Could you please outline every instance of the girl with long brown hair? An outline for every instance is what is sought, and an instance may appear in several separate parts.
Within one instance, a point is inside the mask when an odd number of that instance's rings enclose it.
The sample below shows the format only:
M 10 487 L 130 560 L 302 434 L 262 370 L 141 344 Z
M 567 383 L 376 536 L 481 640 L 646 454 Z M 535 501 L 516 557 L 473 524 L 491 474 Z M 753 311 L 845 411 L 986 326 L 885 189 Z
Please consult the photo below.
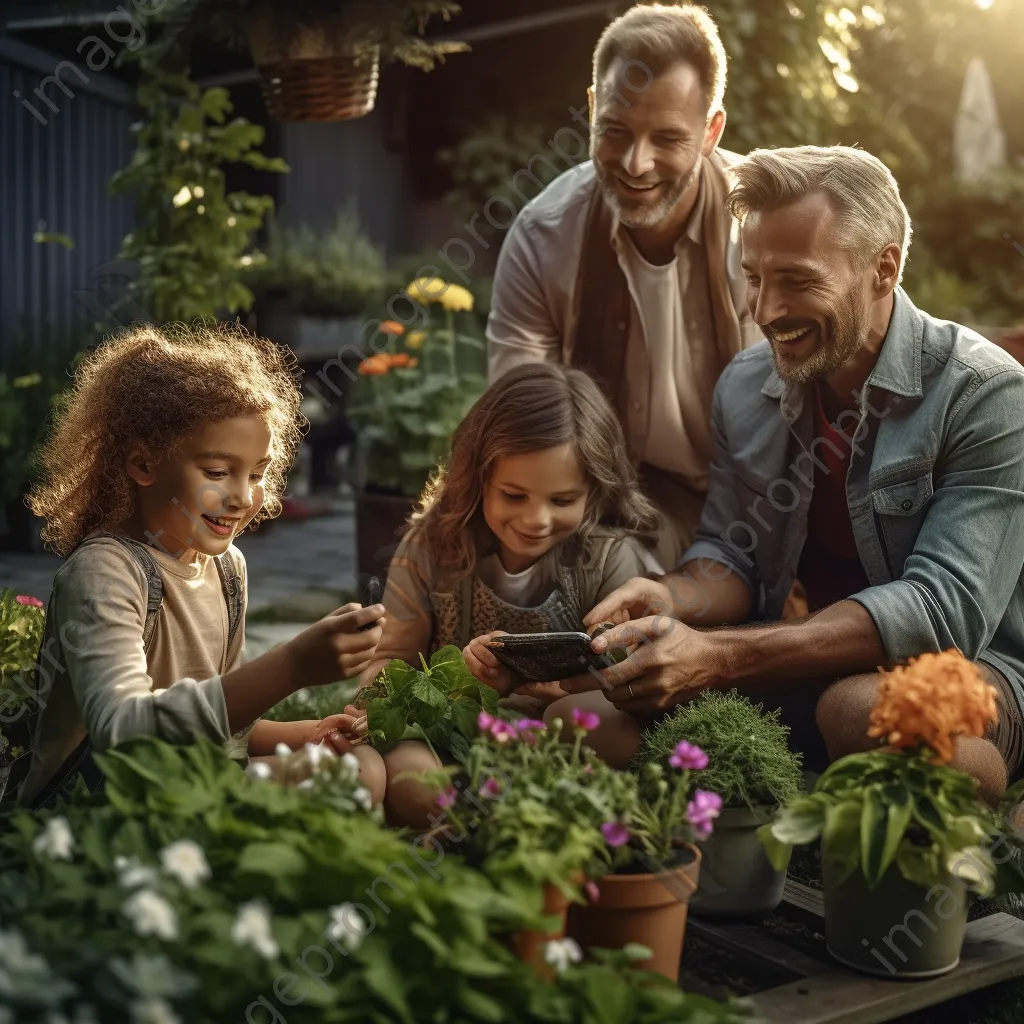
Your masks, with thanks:
M 377 656 L 362 678 L 367 682 L 393 657 L 419 665 L 419 657 L 451 643 L 461 647 L 472 673 L 504 695 L 516 693 L 546 702 L 564 696 L 556 684 L 534 684 L 513 677 L 482 644 L 498 632 L 539 632 L 583 629 L 583 616 L 606 595 L 631 578 L 646 574 L 643 548 L 654 544 L 659 516 L 638 489 L 618 419 L 598 385 L 583 371 L 550 364 L 530 364 L 513 369 L 493 384 L 476 403 L 454 435 L 449 461 L 430 483 L 391 564 L 384 599 L 387 617 Z M 385 755 L 389 781 L 387 803 L 393 818 L 413 824 L 430 807 L 414 779 L 396 786 L 390 780 L 403 773 L 437 765 L 427 746 L 409 740 Z

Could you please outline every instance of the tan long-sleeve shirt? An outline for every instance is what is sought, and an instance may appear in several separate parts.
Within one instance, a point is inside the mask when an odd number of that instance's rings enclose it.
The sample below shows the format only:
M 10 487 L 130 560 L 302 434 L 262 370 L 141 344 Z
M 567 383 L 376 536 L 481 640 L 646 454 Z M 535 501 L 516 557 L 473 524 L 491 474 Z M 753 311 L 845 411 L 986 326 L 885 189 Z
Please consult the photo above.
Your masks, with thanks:
M 232 550 L 242 575 L 243 619 L 229 647 L 227 602 L 216 565 L 207 555 L 190 565 L 152 549 L 163 581 L 163 598 L 147 656 L 143 646 L 148 590 L 145 574 L 128 548 L 111 538 L 100 538 L 75 550 L 56 575 L 37 684 L 42 708 L 29 771 L 19 798 L 29 803 L 87 734 L 97 751 L 145 734 L 176 743 L 188 743 L 200 735 L 224 744 L 232 739 L 220 676 L 238 666 L 243 659 L 246 579 L 244 558 L 236 548 Z

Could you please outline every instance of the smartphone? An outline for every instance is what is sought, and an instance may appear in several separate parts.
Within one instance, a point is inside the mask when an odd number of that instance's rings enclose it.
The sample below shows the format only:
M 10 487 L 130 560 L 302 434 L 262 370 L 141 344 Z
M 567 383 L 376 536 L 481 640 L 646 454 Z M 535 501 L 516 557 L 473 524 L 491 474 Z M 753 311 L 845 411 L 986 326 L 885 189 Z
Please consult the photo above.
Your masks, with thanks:
M 381 587 L 380 582 L 377 576 L 372 576 L 369 581 L 364 595 L 363 608 L 381 603 Z M 374 621 L 359 628 L 362 631 L 367 631 L 372 629 L 378 624 Z
M 599 671 L 616 663 L 616 652 L 596 653 L 591 648 L 591 637 L 584 632 L 554 632 L 548 633 L 502 635 L 486 642 L 486 646 L 502 664 L 518 673 L 526 680 L 532 682 L 551 682 L 583 674 L 592 669 Z M 599 675 L 598 680 L 606 690 L 610 688 Z

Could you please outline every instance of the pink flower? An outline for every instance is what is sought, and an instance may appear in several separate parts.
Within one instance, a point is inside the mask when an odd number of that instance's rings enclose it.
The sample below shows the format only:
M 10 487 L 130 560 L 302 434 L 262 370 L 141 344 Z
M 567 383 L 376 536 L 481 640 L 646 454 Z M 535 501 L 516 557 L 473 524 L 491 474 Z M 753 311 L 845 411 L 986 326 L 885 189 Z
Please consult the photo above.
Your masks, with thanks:
M 608 846 L 615 848 L 623 846 L 629 842 L 630 836 L 628 828 L 620 822 L 610 821 L 602 824 L 600 828 L 602 834 Z
M 499 743 L 504 743 L 511 739 L 518 738 L 518 733 L 514 725 L 509 722 L 502 720 L 495 720 L 491 726 L 490 731 L 493 738 Z
M 585 775 L 589 776 L 593 774 L 593 768 L 591 764 L 586 764 L 583 769 Z
M 43 602 L 37 598 L 27 595 L 18 595 L 15 599 L 17 603 L 26 606 L 38 608 L 43 608 L 44 606 Z
M 722 799 L 718 794 L 698 789 L 694 792 L 694 797 L 687 806 L 686 817 L 694 829 L 695 838 L 702 840 L 709 837 L 713 828 L 713 820 L 719 816 L 722 808 Z
M 600 889 L 596 882 L 591 880 L 586 883 L 584 887 L 584 890 L 588 900 L 592 904 L 596 903 L 600 897 Z
M 480 787 L 479 794 L 486 798 L 496 798 L 502 796 L 502 791 L 500 783 L 493 777 L 489 777 Z
M 447 790 L 441 793 L 436 797 L 435 802 L 440 808 L 450 808 L 456 803 L 458 794 L 454 787 L 449 787 Z
M 701 770 L 707 767 L 708 757 L 705 752 L 695 745 L 683 740 L 675 748 L 669 759 L 670 766 L 682 770 Z
M 601 719 L 597 713 L 584 710 L 580 708 L 573 708 L 572 713 L 572 720 L 574 725 L 579 729 L 590 732 L 595 730 L 599 727 Z
M 490 730 L 496 719 L 487 712 L 482 710 L 478 715 L 477 723 L 479 729 L 483 731 Z
M 526 719 L 521 719 L 514 723 L 518 731 L 523 732 L 534 730 L 546 730 L 546 725 L 542 720 Z

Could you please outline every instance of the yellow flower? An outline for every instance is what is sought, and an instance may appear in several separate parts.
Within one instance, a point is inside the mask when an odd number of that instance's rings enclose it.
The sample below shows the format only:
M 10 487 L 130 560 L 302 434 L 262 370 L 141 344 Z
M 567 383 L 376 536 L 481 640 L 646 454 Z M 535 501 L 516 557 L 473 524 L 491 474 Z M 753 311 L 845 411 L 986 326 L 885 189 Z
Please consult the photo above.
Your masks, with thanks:
M 405 341 L 407 348 L 417 350 L 421 348 L 426 338 L 426 332 L 422 330 L 418 330 L 409 333 Z
M 452 283 L 440 298 L 441 305 L 448 311 L 472 311 L 474 304 L 473 296 L 466 288 Z
M 406 289 L 406 294 L 412 299 L 422 304 L 438 303 L 445 309 L 451 311 L 472 310 L 474 303 L 472 294 L 464 287 L 447 282 L 439 277 L 420 277 L 411 282 Z

